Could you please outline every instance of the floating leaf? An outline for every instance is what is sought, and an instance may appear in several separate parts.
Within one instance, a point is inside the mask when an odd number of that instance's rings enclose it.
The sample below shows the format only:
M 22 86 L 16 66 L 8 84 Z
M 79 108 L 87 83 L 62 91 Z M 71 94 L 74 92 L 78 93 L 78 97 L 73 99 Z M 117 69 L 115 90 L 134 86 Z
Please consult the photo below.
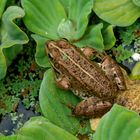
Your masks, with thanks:
M 85 34 L 82 39 L 75 43 L 75 45 L 77 45 L 79 47 L 87 47 L 87 46 L 95 49 L 99 51 L 102 51 L 104 49 L 103 38 L 101 32 L 102 27 L 103 29 L 103 24 L 101 23 L 102 24 L 93 25 L 89 27 L 88 28 L 86 32 L 85 33 Z
M 71 21 L 69 20 L 62 19 L 62 20 L 59 25 L 58 28 L 58 33 L 61 38 L 65 38 L 69 40 L 73 40 L 72 39 L 75 33 L 76 32 L 74 27 Z
M 28 38 L 24 32 L 20 30 L 20 29 L 13 21 L 18 18 L 22 18 L 24 15 L 24 11 L 19 7 L 15 6 L 11 6 L 5 11 L 2 17 L 1 35 L 2 39 L 1 38 L 0 53 L 0 79 L 1 79 L 6 75 L 7 65 L 14 59 L 17 54 L 21 49 L 21 44 L 24 44 L 28 42 Z M 7 59 L 8 57 L 9 59 L 9 60 Z M 8 56 L 7 58 L 5 57 Z M 20 46 L 17 46 L 18 45 Z M 11 47 L 13 48 L 10 48 Z
M 87 27 L 89 20 L 88 18 L 93 6 L 93 0 L 69 0 L 70 2 L 68 14 L 68 19 L 70 19 L 73 23 L 74 27 L 76 28 L 76 32 L 74 36 L 73 37 L 74 40 L 76 40 L 82 37 Z
M 44 67 L 50 67 L 50 65 L 45 49 L 45 44 L 49 39 L 42 37 L 38 35 L 34 34 L 33 36 L 32 34 L 33 39 L 35 40 L 37 45 L 36 46 L 36 50 L 35 59 L 38 65 Z
M 24 21 L 29 30 L 30 30 L 35 33 L 48 38 L 55 40 L 60 38 L 64 38 L 71 39 L 75 40 L 81 37 L 84 33 L 86 29 L 88 22 L 88 17 L 91 12 L 93 5 L 93 0 L 77 0 L 79 1 L 71 0 L 65 0 L 65 2 L 61 0 L 51 0 L 53 1 L 47 0 L 40 1 L 36 0 L 22 0 L 22 6 L 24 7 L 26 14 Z
M 139 114 L 138 114 L 134 112 L 130 111 L 123 107 L 118 105 L 114 105 L 112 109 L 105 115 L 104 115 L 99 124 L 97 128 L 94 136 L 94 140 L 139 140 L 140 138 L 140 118 Z
M 131 73 L 130 78 L 137 80 L 140 79 L 140 62 L 137 62 L 133 69 Z
M 28 122 L 27 121 L 24 125 L 19 131 L 17 135 L 17 140 L 57 140 L 55 139 L 60 140 L 79 140 L 76 137 L 64 130 L 55 125 L 50 122 L 45 118 L 41 117 L 35 117 L 31 118 Z
M 73 134 L 74 134 L 80 131 L 80 124 L 79 119 L 73 116 L 72 115 L 71 109 L 66 106 L 69 104 L 76 105 L 79 101 L 79 99 L 74 96 L 72 92 L 63 90 L 58 88 L 55 83 L 54 78 L 54 74 L 52 70 L 50 68 L 45 74 L 41 86 L 39 96 L 39 100 L 42 112 L 47 119 L 53 123 L 66 130 Z M 66 105 L 62 104 L 64 103 L 68 104 Z
M 132 1 L 133 0 L 95 0 L 93 8 L 94 12 L 102 19 L 111 24 L 119 26 L 128 26 L 134 23 L 137 19 L 138 18 L 140 17 L 140 7 L 136 6 Z M 137 4 L 139 3 L 138 1 Z
M 45 118 L 41 116 L 39 117 L 34 117 L 30 118 L 30 120 L 24 124 L 24 125 L 17 133 L 17 135 L 5 136 L 0 135 L 0 140 L 36 140 L 34 139 L 39 140 L 67 140 L 65 139 L 70 140 L 78 140 L 77 138 L 63 129 L 58 127 L 58 126 L 55 125 L 50 122 Z
M 65 11 L 63 7 L 59 1 L 60 0 L 41 0 L 43 1 L 37 0 L 22 0 L 22 5 L 25 10 L 26 16 L 25 14 L 24 22 L 28 29 L 33 32 L 44 37 L 46 37 L 52 39 L 59 39 L 59 37 L 57 33 L 57 29 L 59 24 L 62 20 L 63 19 L 67 19 Z

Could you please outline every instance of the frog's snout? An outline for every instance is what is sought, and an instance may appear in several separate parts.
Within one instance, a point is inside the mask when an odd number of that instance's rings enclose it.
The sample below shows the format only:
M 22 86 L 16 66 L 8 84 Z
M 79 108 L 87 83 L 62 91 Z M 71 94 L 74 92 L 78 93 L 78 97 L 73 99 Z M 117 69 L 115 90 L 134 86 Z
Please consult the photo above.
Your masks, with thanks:
M 46 43 L 45 48 L 46 52 L 50 58 L 56 59 L 59 55 L 59 51 L 56 47 L 56 42 L 54 41 L 50 41 Z

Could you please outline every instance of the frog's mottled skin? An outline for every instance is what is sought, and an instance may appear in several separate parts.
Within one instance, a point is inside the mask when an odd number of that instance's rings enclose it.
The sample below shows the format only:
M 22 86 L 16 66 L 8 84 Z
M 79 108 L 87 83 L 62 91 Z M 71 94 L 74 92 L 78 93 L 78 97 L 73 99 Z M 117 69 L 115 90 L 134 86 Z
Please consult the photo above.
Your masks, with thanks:
M 83 98 L 86 97 L 95 96 L 103 98 L 101 99 L 111 98 L 115 96 L 115 91 L 117 90 L 116 85 L 112 84 L 112 83 L 101 69 L 95 62 L 91 62 L 83 55 L 81 51 L 74 46 L 68 43 L 67 41 L 62 40 L 60 41 L 51 41 L 48 43 L 47 44 L 47 51 L 48 53 L 51 57 L 51 62 L 53 65 L 56 71 L 59 72 L 60 75 L 65 75 L 69 81 L 71 86 L 70 87 L 71 90 L 75 91 L 77 95 Z
M 50 60 L 57 74 L 58 78 L 56 81 L 58 86 L 65 89 L 69 89 L 73 91 L 76 95 L 84 99 L 88 99 L 81 106 L 77 106 L 77 107 L 74 112 L 77 112 L 74 114 L 78 115 L 78 109 L 80 112 L 80 109 L 83 110 L 83 115 L 87 113 L 85 112 L 90 112 L 90 108 L 87 108 L 87 110 L 85 110 L 84 104 L 90 103 L 94 105 L 96 104 L 91 102 L 95 102 L 94 97 L 96 97 L 97 101 L 96 107 L 92 108 L 94 111 L 93 115 L 95 115 L 95 112 L 99 112 L 102 114 L 101 112 L 105 112 L 104 109 L 107 110 L 112 106 L 109 102 L 104 102 L 105 100 L 108 101 L 113 102 L 113 99 L 117 96 L 118 92 L 117 93 L 118 88 L 116 84 L 111 80 L 113 79 L 108 78 L 104 71 L 94 62 L 89 61 L 87 58 L 82 52 L 82 51 L 73 45 L 71 45 L 68 41 L 62 40 L 58 40 L 60 41 L 51 41 L 46 43 L 46 51 L 50 58 Z M 98 111 L 99 109 L 103 111 Z M 92 117 L 92 112 L 91 115 Z

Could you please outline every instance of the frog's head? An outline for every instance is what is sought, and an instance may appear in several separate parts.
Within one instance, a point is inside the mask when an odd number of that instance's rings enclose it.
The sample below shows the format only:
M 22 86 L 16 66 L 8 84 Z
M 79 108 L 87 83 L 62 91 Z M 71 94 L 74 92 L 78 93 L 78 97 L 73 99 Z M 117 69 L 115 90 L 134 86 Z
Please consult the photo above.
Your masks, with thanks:
M 49 56 L 50 57 L 53 59 L 55 59 L 59 58 L 63 51 L 64 53 L 64 50 L 70 48 L 70 46 L 69 42 L 63 39 L 62 40 L 54 41 L 50 41 L 46 43 L 46 48 L 45 46 L 46 52 Z
M 51 58 L 54 59 L 58 57 L 60 52 L 59 51 L 57 44 L 55 41 L 48 41 L 50 42 L 46 42 L 46 46 L 45 47 L 47 55 Z

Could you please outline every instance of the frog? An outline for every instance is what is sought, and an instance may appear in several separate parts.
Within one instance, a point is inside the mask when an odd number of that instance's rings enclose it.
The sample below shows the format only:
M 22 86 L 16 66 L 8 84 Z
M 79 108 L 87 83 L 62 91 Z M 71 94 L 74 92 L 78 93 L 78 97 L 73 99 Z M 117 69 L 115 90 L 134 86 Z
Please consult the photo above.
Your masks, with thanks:
M 64 39 L 60 39 L 55 41 L 53 40 L 46 42 L 45 49 L 48 56 L 51 64 L 55 72 L 55 82 L 58 87 L 65 90 L 70 90 L 77 96 L 84 100 L 79 103 L 72 109 L 72 113 L 77 116 L 94 117 L 102 116 L 103 115 L 110 110 L 114 102 L 114 100 L 120 92 L 118 91 L 122 90 L 125 90 L 126 87 L 125 82 L 123 78 L 123 75 L 117 63 L 115 63 L 111 57 L 106 56 L 103 58 L 101 63 L 102 67 L 101 67 L 95 62 L 90 60 L 88 56 L 83 52 L 87 51 L 83 51 L 68 41 Z

